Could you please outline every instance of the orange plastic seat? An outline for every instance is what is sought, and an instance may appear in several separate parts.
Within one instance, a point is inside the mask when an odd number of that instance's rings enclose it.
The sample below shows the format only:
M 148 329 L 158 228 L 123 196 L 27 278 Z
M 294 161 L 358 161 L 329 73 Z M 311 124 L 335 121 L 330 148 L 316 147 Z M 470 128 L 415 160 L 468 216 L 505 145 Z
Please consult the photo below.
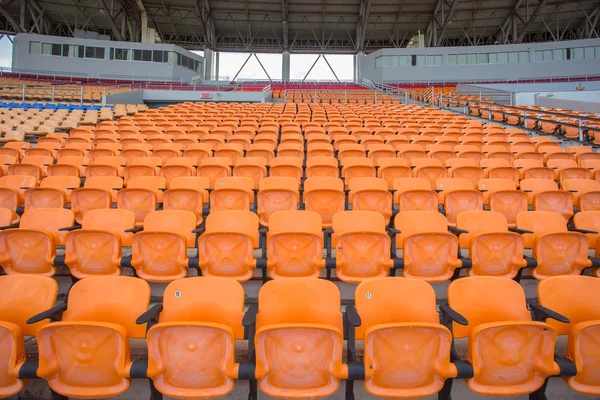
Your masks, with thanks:
M 505 217 L 500 213 L 492 211 L 466 211 L 459 214 L 457 218 L 456 227 L 469 232 L 459 235 L 459 241 L 461 249 L 467 249 L 473 265 L 467 270 L 469 276 L 495 276 L 513 279 L 518 276 L 520 270 L 527 266 L 527 261 L 523 259 L 524 243 L 522 236 L 516 233 L 508 231 L 508 224 Z
M 39 187 L 27 189 L 24 194 L 24 200 L 25 210 L 36 208 L 64 208 L 70 201 L 70 193 L 74 190 L 79 188 L 80 182 L 80 178 L 72 176 L 55 176 L 53 177 L 47 177 L 42 180 Z
M 78 279 L 107 275 L 121 275 L 122 270 L 120 265 L 122 253 L 122 247 L 131 246 L 133 234 L 125 231 L 134 227 L 135 223 L 135 215 L 132 211 L 106 208 L 91 210 L 85 214 L 81 228 L 68 233 L 65 242 L 65 263 L 69 268 L 72 276 Z
M 32 274 L 50 276 L 54 275 L 56 271 L 54 260 L 56 253 L 56 246 L 63 246 L 66 232 L 59 231 L 59 229 L 72 226 L 74 222 L 74 213 L 70 210 L 59 208 L 46 208 L 29 210 L 22 215 L 18 228 L 13 228 L 0 231 L 0 263 L 6 274 Z
M 197 169 L 197 176 L 205 177 L 209 179 L 211 189 L 214 188 L 215 180 L 221 177 L 231 176 L 232 159 L 225 157 L 211 157 L 209 158 L 204 158 L 200 161 L 200 165 Z
M 322 222 L 319 214 L 309 211 L 288 210 L 274 212 L 269 219 L 269 229 L 267 235 L 267 268 L 272 279 L 295 277 L 309 277 L 318 278 L 321 274 L 321 270 L 326 266 L 323 258 L 323 235 L 321 229 Z
M 346 158 L 352 157 L 365 158 L 366 156 L 366 150 L 362 144 L 354 143 L 344 143 L 339 145 L 338 150 L 338 160 L 342 160 Z
M 253 276 L 256 265 L 254 258 L 254 249 L 259 247 L 258 231 L 259 227 L 259 220 L 256 214 L 248 211 L 230 210 L 212 212 L 206 219 L 205 229 L 198 239 L 198 250 L 199 264 L 203 276 L 214 276 L 225 277 L 241 281 L 247 281 Z
M 183 145 L 178 143 L 160 143 L 154 145 L 154 149 L 153 154 L 154 157 L 159 157 L 163 160 L 163 164 L 167 159 L 174 157 L 181 157 L 183 149 Z M 150 139 L 147 143 L 151 143 Z
M 411 398 L 434 395 L 442 389 L 446 379 L 458 377 L 458 370 L 450 360 L 452 344 L 452 335 L 449 329 L 440 323 L 440 318 L 436 310 L 436 298 L 434 290 L 428 283 L 416 279 L 404 278 L 382 278 L 365 281 L 359 284 L 355 293 L 356 308 L 361 320 L 361 325 L 356 330 L 356 339 L 364 341 L 365 390 L 371 395 L 386 398 Z M 400 375 L 404 379 L 396 379 Z
M 158 174 L 166 179 L 167 185 L 171 182 L 171 180 L 177 177 L 181 177 L 185 176 L 190 177 L 196 175 L 196 159 L 192 157 L 173 157 L 166 160 L 160 170 Z
M 123 179 L 118 177 L 104 176 L 86 178 L 83 188 L 75 190 L 71 192 L 71 209 L 75 214 L 75 219 L 78 223 L 82 223 L 84 215 L 89 211 L 94 209 L 109 208 L 117 201 L 117 192 L 123 188 Z
M 457 216 L 462 212 L 483 210 L 483 193 L 474 189 L 473 183 L 469 179 L 453 178 L 445 178 L 437 181 L 436 188 L 441 196 L 441 204 L 443 204 L 449 226 L 456 227 Z
M 561 182 L 562 189 L 572 193 L 575 206 L 581 211 L 589 211 L 600 210 L 600 182 L 594 180 L 580 179 L 571 179 Z
M 549 211 L 558 213 L 563 216 L 563 217 L 567 223 L 574 215 L 573 202 L 573 196 L 569 192 L 561 190 L 546 190 L 535 194 L 533 200 L 532 205 L 533 211 Z
M 146 340 L 148 344 L 148 365 L 147 376 L 152 379 L 157 390 L 164 395 L 172 397 L 201 398 L 212 398 L 226 396 L 233 390 L 240 366 L 235 360 L 235 341 L 244 339 L 244 328 L 242 324 L 244 300 L 244 291 L 241 285 L 233 280 L 214 277 L 192 277 L 171 282 L 165 290 L 158 323 L 149 329 Z M 184 346 L 185 341 L 192 341 L 194 345 Z M 186 351 L 182 352 L 182 344 Z
M 524 234 L 524 246 L 533 250 L 533 256 L 537 261 L 537 267 L 532 270 L 532 275 L 537 279 L 543 279 L 551 276 L 564 275 L 580 275 L 584 268 L 591 267 L 592 263 L 588 258 L 588 240 L 584 234 L 577 232 L 569 232 L 564 218 L 558 213 L 546 211 L 532 211 L 518 214 L 516 222 L 517 228 L 534 232 L 533 234 Z
M 295 178 L 282 176 L 263 178 L 259 183 L 259 189 L 257 197 L 257 212 L 261 225 L 268 226 L 269 216 L 276 211 L 291 210 L 296 210 L 298 205 L 299 199 L 298 182 Z
M 123 174 L 124 182 L 127 183 L 131 178 L 143 176 L 157 176 L 161 167 L 163 162 L 160 157 L 138 157 L 130 160 L 128 164 L 125 168 Z
M 208 201 L 209 197 L 207 189 L 209 188 L 209 182 L 208 178 L 193 176 L 195 177 L 177 177 L 172 180 L 169 185 L 169 189 L 163 193 L 163 210 L 186 210 L 194 213 L 199 223 L 203 222 L 203 211 L 204 203 Z
M 306 160 L 306 178 L 317 177 L 321 176 L 328 177 L 339 177 L 339 171 L 338 160 L 333 157 L 312 157 Z
M 253 180 L 254 188 L 258 188 L 258 182 L 263 178 L 267 176 L 267 160 L 263 158 L 259 157 L 244 157 L 238 159 L 233 169 L 233 176 L 245 177 L 249 177 Z
M 587 230 L 593 232 L 599 232 L 598 230 L 600 227 L 600 211 L 581 211 L 583 212 L 576 213 L 573 218 L 573 224 L 576 229 L 582 229 Z M 600 249 L 598 246 L 598 238 L 600 238 L 600 234 L 591 233 L 587 233 L 586 236 L 588 239 L 589 244 L 588 248 L 591 250 L 595 250 L 594 257 L 598 258 L 600 254 Z M 596 274 L 598 274 L 598 270 L 596 270 Z
M 394 226 L 401 232 L 396 235 L 396 248 L 403 250 L 404 265 L 403 270 L 403 276 L 418 278 L 432 282 L 438 282 L 450 279 L 455 274 L 455 270 L 463 265 L 458 258 L 458 237 L 448 232 L 448 224 L 446 218 L 440 213 L 429 211 L 411 211 L 400 213 L 394 217 Z
M 468 338 L 469 351 L 467 357 L 474 369 L 474 377 L 466 380 L 468 388 L 477 394 L 500 396 L 517 396 L 534 392 L 543 385 L 547 377 L 558 374 L 560 370 L 559 366 L 554 360 L 554 348 L 556 337 L 556 331 L 548 323 L 532 321 L 531 312 L 527 309 L 525 294 L 521 286 L 513 280 L 497 277 L 480 276 L 459 279 L 451 283 L 448 289 L 448 302 L 451 308 L 458 312 L 468 320 L 468 325 L 464 326 L 453 323 L 453 333 L 455 338 Z
M 389 158 L 381 158 L 377 160 L 377 177 L 382 178 L 386 180 L 388 184 L 388 189 L 393 189 L 393 183 L 395 179 L 402 178 L 409 178 L 413 176 L 412 170 L 408 161 L 404 159 L 396 158 Z
M 430 183 L 431 189 L 435 189 L 435 183 L 438 179 L 445 178 L 449 177 L 448 170 L 442 165 L 442 161 L 437 159 L 425 158 L 416 158 L 411 161 L 412 165 L 414 168 L 413 176 L 419 178 L 423 178 L 427 179 Z
M 398 178 L 393 181 L 394 199 L 394 203 L 398 208 L 400 212 L 411 211 L 438 211 L 438 194 L 432 190 L 430 182 L 424 178 Z
M 146 324 L 136 325 L 136 318 L 147 310 L 150 300 L 150 285 L 141 279 L 123 276 L 110 276 L 108 277 L 96 277 L 79 281 L 72 286 L 68 297 L 67 306 L 61 321 L 48 324 L 40 328 L 36 336 L 39 349 L 39 367 L 37 371 L 38 376 L 48 381 L 50 388 L 63 396 L 81 398 L 116 396 L 126 391 L 130 384 L 129 372 L 132 364 L 129 354 L 129 339 L 144 339 L 146 331 Z M 90 356 L 94 361 L 90 363 Z
M 231 159 L 231 164 L 234 164 L 238 158 L 243 157 L 243 147 L 239 144 L 234 143 L 232 144 L 227 143 L 221 144 L 216 146 L 214 150 L 214 157 L 222 157 Z
M 24 192 L 29 188 L 35 187 L 37 183 L 35 177 L 28 175 L 10 175 L 0 177 L 0 207 L 9 209 L 14 213 L 16 213 L 16 209 L 24 203 Z M 18 223 L 18 218 L 14 221 Z
M 21 159 L 20 164 L 15 164 L 8 166 L 8 175 L 29 175 L 35 177 L 37 182 L 46 176 L 47 167 L 53 164 L 54 158 L 50 156 L 26 156 Z
M 117 192 L 117 208 L 133 211 L 136 216 L 136 225 L 142 225 L 147 214 L 156 209 L 158 203 L 162 203 L 163 197 L 163 192 L 167 187 L 166 179 L 162 177 L 144 176 L 129 179 L 126 189 L 122 189 Z
M 34 324 L 25 323 L 28 319 L 54 306 L 58 292 L 58 285 L 54 279 L 46 277 L 31 275 L 10 275 L 0 277 L 0 290 L 4 296 L 0 306 L 0 336 L 3 344 L 0 358 L 3 364 L 0 376 L 0 396 L 8 398 L 18 394 L 28 382 L 19 378 L 19 372 L 27 358 L 24 340 L 24 336 L 35 336 L 38 330 L 47 324 L 48 319 Z
M 342 179 L 331 177 L 313 177 L 305 180 L 304 185 L 304 200 L 305 210 L 318 213 L 321 217 L 323 227 L 327 228 L 331 227 L 333 216 L 339 212 L 344 211 L 345 207 L 345 198 L 344 185 Z
M 86 169 L 86 177 L 103 176 L 115 176 L 122 177 L 126 166 L 127 161 L 125 157 L 119 156 L 102 156 L 93 161 Z
M 256 321 L 256 377 L 260 390 L 268 396 L 293 398 L 302 397 L 316 398 L 331 395 L 338 390 L 339 380 L 348 378 L 348 368 L 342 361 L 343 333 L 342 315 L 340 311 L 340 293 L 333 282 L 311 278 L 297 278 L 276 280 L 268 282 L 259 291 L 259 311 Z M 295 366 L 290 370 L 289 365 Z
M 164 282 L 182 278 L 188 274 L 188 263 L 187 248 L 195 247 L 195 235 L 192 231 L 196 229 L 197 223 L 196 217 L 192 212 L 179 210 L 150 211 L 143 220 L 144 230 L 135 234 L 132 240 L 132 253 L 131 266 L 135 268 L 137 276 L 149 281 L 158 282 Z
M 292 142 L 285 138 L 285 136 L 282 136 L 281 142 L 277 149 L 277 156 L 282 157 L 295 157 L 299 158 L 304 159 L 304 147 L 301 134 L 299 136 L 301 141 L 296 141 Z
M 376 178 L 376 170 L 372 159 L 366 158 L 354 157 L 350 157 L 341 161 L 342 171 L 342 176 L 344 179 L 346 188 L 348 188 L 351 180 L 357 177 L 365 177 Z
M 389 270 L 394 264 L 390 257 L 390 250 L 391 240 L 386 231 L 386 223 L 384 217 L 380 213 L 372 211 L 346 211 L 335 214 L 332 221 L 333 234 L 332 239 L 332 248 L 335 249 L 336 274 L 339 279 L 346 282 L 357 283 L 367 279 L 387 276 Z
M 254 203 L 254 192 L 253 194 L 254 183 L 252 179 L 248 177 L 240 176 L 242 177 L 230 177 L 218 178 L 215 183 L 215 188 L 210 194 L 210 211 L 235 210 L 244 210 L 249 211 L 250 205 Z
M 577 369 L 577 375 L 570 377 L 564 378 L 571 389 L 581 394 L 596 397 L 600 396 L 600 381 L 597 374 L 597 366 L 600 362 L 600 357 L 597 346 L 597 337 L 600 321 L 600 314 L 594 302 L 600 289 L 600 279 L 586 276 L 561 276 L 548 278 L 540 282 L 537 288 L 538 298 L 541 305 L 559 313 L 569 319 L 569 323 L 560 322 L 551 320 L 547 322 L 560 336 L 568 335 L 566 357 L 574 363 Z
M 214 144 L 208 143 L 202 142 L 204 143 L 196 143 L 185 146 L 183 153 L 183 157 L 192 157 L 196 158 L 196 163 L 200 163 L 203 158 L 212 157 Z
M 272 159 L 270 163 L 269 176 L 274 177 L 292 177 L 296 179 L 299 184 L 303 176 L 303 163 L 302 159 L 294 157 L 279 157 L 279 156 Z
M 393 196 L 388 190 L 387 183 L 383 178 L 368 178 L 358 177 L 351 180 L 349 187 L 348 203 L 352 205 L 352 210 L 362 210 L 380 212 L 383 216 L 388 224 L 392 214 Z

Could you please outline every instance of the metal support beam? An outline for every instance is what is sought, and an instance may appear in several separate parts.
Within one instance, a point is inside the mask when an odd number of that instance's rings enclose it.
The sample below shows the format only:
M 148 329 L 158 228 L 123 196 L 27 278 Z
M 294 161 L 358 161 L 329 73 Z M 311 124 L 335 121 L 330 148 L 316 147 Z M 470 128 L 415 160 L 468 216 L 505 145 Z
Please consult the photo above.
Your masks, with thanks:
M 117 41 L 123 41 L 123 37 L 121 34 L 120 28 L 118 27 L 110 10 L 107 6 L 105 2 L 105 0 L 100 0 L 100 3 L 105 12 L 106 15 L 108 15 L 110 24 L 114 35 Z
M 517 43 L 521 43 L 522 42 L 529 27 L 546 4 L 548 0 L 541 0 L 541 1 L 527 20 L 527 21 L 516 41 Z
M 314 67 L 318 61 L 322 56 L 323 55 L 318 55 L 318 56 L 313 63 L 302 80 L 302 82 L 304 82 Z
M 256 53 L 253 53 L 254 56 L 258 62 L 260 66 L 267 76 L 268 79 L 271 84 L 272 80 L 266 69 L 264 67 L 262 63 Z
M 450 8 L 447 15 L 440 32 L 438 38 L 436 45 L 436 46 L 440 47 L 442 43 L 445 35 L 450 24 L 455 11 L 459 0 L 453 0 L 450 6 Z
M 0 4 L 0 14 L 5 17 L 7 21 L 8 21 L 15 31 L 19 33 L 26 32 L 26 30 L 16 22 L 14 18 L 10 15 L 6 9 Z
M 282 21 L 282 27 L 283 47 L 283 51 L 288 51 L 289 49 L 289 34 L 288 15 L 287 0 L 281 0 L 281 5 L 282 11 L 281 9 Z
M 524 0 L 517 0 L 514 7 L 513 6 L 512 12 L 508 14 L 504 21 L 500 26 L 498 32 L 496 33 L 497 41 L 500 43 L 507 43 L 507 41 L 509 30 L 509 25 L 511 21 L 515 20 L 515 15 L 522 4 Z M 512 39 L 515 41 L 515 38 Z M 514 25 L 513 28 L 514 31 Z
M 366 33 L 368 25 L 368 20 L 371 7 L 372 0 L 361 0 L 360 7 L 358 22 L 356 28 L 356 38 L 355 43 L 357 51 L 363 51 L 365 38 Z
M 252 56 L 252 54 L 249 54 L 247 58 L 242 65 L 233 78 L 232 81 L 235 81 L 245 66 Z
M 581 39 L 594 37 L 593 36 L 595 32 L 598 37 L 598 33 L 594 30 L 597 24 L 600 16 L 600 4 L 596 5 L 592 11 L 588 13 L 586 10 L 583 10 L 585 18 L 580 27 L 579 28 L 579 38 Z
M 322 56 L 326 63 L 329 68 L 333 74 L 338 83 L 340 81 L 338 77 L 333 68 L 332 68 L 325 55 Z
M 215 26 L 211 11 L 210 5 L 208 0 L 196 0 L 196 5 L 198 13 L 202 23 L 205 40 L 207 46 L 212 49 L 216 49 L 216 42 L 217 38 Z

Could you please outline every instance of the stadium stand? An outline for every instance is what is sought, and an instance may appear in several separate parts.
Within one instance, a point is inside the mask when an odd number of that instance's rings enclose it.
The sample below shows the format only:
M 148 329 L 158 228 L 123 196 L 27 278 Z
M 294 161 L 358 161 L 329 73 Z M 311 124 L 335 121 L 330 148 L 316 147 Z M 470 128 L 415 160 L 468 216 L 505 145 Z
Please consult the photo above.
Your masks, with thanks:
M 0 278 L 6 298 L 0 305 L 2 331 L 12 344 L 3 350 L 8 364 L 0 394 L 11 397 L 23 390 L 26 380 L 45 379 L 56 396 L 80 398 L 116 396 L 125 392 L 133 380 L 150 379 L 152 396 L 211 398 L 230 394 L 238 381 L 249 381 L 249 398 L 260 392 L 279 399 L 334 396 L 343 381 L 347 398 L 352 398 L 356 382 L 364 382 L 364 391 L 378 397 L 450 396 L 454 380 L 465 380 L 470 391 L 487 396 L 544 395 L 549 377 L 564 377 L 573 393 L 600 395 L 594 375 L 596 314 L 590 305 L 598 283 L 600 188 L 593 149 L 587 146 L 563 146 L 549 138 L 424 106 L 403 104 L 390 97 L 384 101 L 244 103 L 184 103 L 153 109 L 133 105 L 89 110 L 4 108 L 19 125 L 41 113 L 61 119 L 37 143 L 23 140 L 6 143 L 0 150 L 4 165 L 0 179 L 0 263 L 6 275 Z M 247 283 L 261 283 L 256 304 L 244 308 Z M 58 296 L 56 280 L 64 276 L 72 279 L 66 300 Z M 566 357 L 555 356 L 559 336 L 570 336 Z M 357 288 L 347 304 L 333 281 Z M 148 349 L 130 357 L 130 341 L 141 340 Z M 526 281 L 539 280 L 537 297 L 526 296 Z M 435 286 L 443 283 L 446 302 L 436 307 Z M 150 295 L 157 283 L 169 284 L 159 298 Z M 455 343 L 467 340 L 468 352 L 459 356 Z M 37 337 L 35 348 L 23 345 L 23 335 Z M 247 350 L 240 351 L 235 341 L 247 342 Z

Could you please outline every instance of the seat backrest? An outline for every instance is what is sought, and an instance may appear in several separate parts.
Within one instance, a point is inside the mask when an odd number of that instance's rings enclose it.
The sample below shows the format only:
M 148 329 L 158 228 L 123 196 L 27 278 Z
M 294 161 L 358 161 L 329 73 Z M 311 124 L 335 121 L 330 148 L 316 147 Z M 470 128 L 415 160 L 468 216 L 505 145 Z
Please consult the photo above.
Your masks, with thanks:
M 569 334 L 570 328 L 574 325 L 582 322 L 600 320 L 600 311 L 595 301 L 600 290 L 600 279 L 588 276 L 556 276 L 541 280 L 537 288 L 538 297 L 540 304 L 566 317 L 570 320 L 569 324 L 559 322 L 549 319 L 546 322 L 557 330 L 557 334 L 562 335 Z
M 54 306 L 58 292 L 58 286 L 55 280 L 49 277 L 35 275 L 18 274 L 10 275 L 0 276 L 0 289 L 3 299 L 0 303 L 0 321 L 12 323 L 20 327 L 24 336 L 34 336 L 39 328 L 49 323 L 47 319 L 31 325 L 26 324 L 26 320 Z
M 420 279 L 388 277 L 389 278 L 371 279 L 361 282 L 356 288 L 354 296 L 356 308 L 361 318 L 361 325 L 356 330 L 356 338 L 360 340 L 364 339 L 365 333 L 369 328 L 378 325 L 398 323 L 430 323 L 435 324 L 439 323 L 439 317 L 436 311 L 436 298 L 434 290 L 430 284 Z M 417 297 L 420 301 L 414 301 Z
M 280 324 L 297 324 L 308 323 L 336 327 L 341 333 L 342 329 L 342 315 L 340 311 L 340 294 L 334 283 L 325 280 L 310 278 L 294 278 L 269 281 L 263 285 L 259 293 L 258 302 L 260 311 L 257 316 L 257 329 L 266 326 Z
M 576 191 L 582 194 L 592 191 L 600 191 L 600 182 L 595 180 L 581 179 L 567 179 L 562 182 L 562 189 L 570 191 Z
M 154 168 L 158 168 L 162 166 L 163 162 L 162 158 L 158 157 L 136 157 L 132 159 L 131 160 L 128 165 L 140 165 L 149 166 Z
M 45 208 L 41 209 L 30 209 L 23 213 L 21 218 L 19 228 L 41 230 L 57 233 L 60 228 L 73 226 L 74 222 L 74 215 L 71 210 L 62 208 Z
M 520 190 L 530 190 L 537 193 L 538 192 L 554 190 L 558 190 L 558 185 L 555 181 L 548 179 L 524 179 L 520 181 Z
M 510 279 L 498 277 L 478 276 L 480 277 L 469 277 L 453 281 L 448 288 L 448 305 L 468 320 L 468 325 L 464 326 L 453 323 L 453 333 L 455 338 L 468 337 L 472 330 L 481 324 L 494 322 L 517 321 L 531 321 L 531 315 L 526 306 L 526 297 L 523 289 L 517 282 Z
M 110 191 L 114 188 L 114 189 L 118 189 L 123 188 L 123 178 L 111 176 L 97 176 L 93 177 L 89 177 L 85 179 L 84 188 L 89 188 L 102 189 Z
M 378 232 L 385 233 L 385 228 L 386 226 L 385 219 L 381 213 L 373 211 L 354 210 L 356 211 L 345 211 L 336 213 L 333 217 L 332 222 L 332 226 L 335 234 L 340 234 L 348 232 Z
M 127 188 L 147 189 L 158 193 L 160 189 L 167 187 L 166 179 L 164 177 L 152 176 L 141 176 L 130 178 L 127 184 Z
M 224 210 L 210 213 L 206 219 L 205 226 L 205 231 L 208 233 L 218 233 L 222 232 L 246 234 L 255 239 L 256 244 L 258 244 L 258 238 L 259 220 L 257 214 L 249 211 L 239 210 Z
M 483 179 L 479 181 L 478 190 L 486 190 L 491 193 L 504 190 L 516 190 L 516 184 L 513 180 L 509 179 L 499 178 L 486 178 L 488 179 Z
M 386 180 L 382 178 L 357 177 L 352 179 L 349 183 L 349 188 L 351 192 L 365 191 L 369 190 L 386 191 L 388 190 L 388 185 Z
M 131 338 L 144 338 L 146 331 L 145 324 L 138 325 L 134 322 L 140 315 L 147 311 L 150 301 L 150 285 L 142 279 L 124 276 L 101 276 L 81 280 L 75 283 L 69 291 L 67 309 L 63 314 L 62 321 L 82 321 L 115 323 L 124 327 Z
M 280 233 L 313 234 L 321 237 L 322 227 L 322 218 L 318 213 L 310 211 L 288 210 L 283 211 L 277 211 L 272 214 L 269 219 L 269 233 L 275 234 Z
M 517 228 L 535 232 L 538 235 L 548 233 L 568 232 L 565 220 L 559 213 L 547 211 L 529 211 L 527 212 L 518 213 L 516 220 Z
M 197 222 L 196 215 L 190 211 L 180 210 L 161 210 L 159 211 L 152 211 L 147 214 L 144 219 L 144 231 L 148 232 L 153 231 L 176 233 L 180 234 L 186 238 L 188 247 L 194 247 L 195 235 L 192 231 L 196 228 Z
M 165 289 L 163 296 L 163 308 L 159 319 L 161 323 L 188 321 L 197 321 L 205 323 L 212 323 L 225 325 L 232 328 L 236 339 L 240 340 L 244 339 L 244 329 L 242 325 L 242 319 L 244 315 L 244 290 L 241 284 L 233 279 L 217 277 L 191 277 L 185 279 L 181 279 L 171 282 Z
M 313 191 L 322 190 L 344 192 L 344 184 L 342 180 L 338 178 L 332 177 L 312 177 L 308 178 L 304 181 L 304 192 L 307 193 Z
M 431 190 L 431 183 L 425 178 L 398 178 L 394 180 L 393 185 L 393 189 L 401 193 L 410 190 Z
M 448 232 L 448 223 L 444 215 L 437 212 L 429 211 L 408 211 L 397 214 L 394 219 L 394 226 L 401 231 L 402 236 L 421 233 L 434 232 Z
M 72 189 L 79 188 L 81 183 L 80 178 L 73 176 L 50 176 L 43 179 L 40 183 L 40 187 L 47 188 L 51 188 L 58 189 L 62 190 L 66 192 L 68 189 Z
M 456 190 L 474 190 L 474 185 L 472 181 L 468 179 L 464 178 L 442 178 L 437 180 L 436 181 L 436 189 L 441 191 L 448 192 Z
M 132 236 L 132 233 L 126 233 L 125 230 L 133 228 L 135 225 L 135 213 L 129 210 L 121 209 L 96 209 L 90 210 L 83 215 L 82 229 L 86 229 L 108 231 L 116 233 L 123 238 L 127 236 Z
M 260 191 L 271 190 L 285 190 L 289 191 L 298 192 L 298 182 L 296 178 L 290 177 L 275 176 L 271 177 L 264 178 L 259 181 L 259 195 Z
M 37 182 L 34 176 L 27 175 L 9 175 L 0 177 L 0 188 L 8 188 L 13 189 L 18 191 L 22 187 L 35 187 Z

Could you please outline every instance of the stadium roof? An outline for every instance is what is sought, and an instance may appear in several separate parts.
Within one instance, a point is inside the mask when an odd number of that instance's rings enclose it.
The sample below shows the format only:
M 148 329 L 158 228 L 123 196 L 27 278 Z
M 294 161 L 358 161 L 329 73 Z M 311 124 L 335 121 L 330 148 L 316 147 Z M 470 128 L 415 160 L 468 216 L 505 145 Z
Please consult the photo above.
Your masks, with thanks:
M 359 51 L 370 52 L 381 48 L 408 47 L 420 30 L 427 46 L 460 46 L 565 40 L 599 37 L 600 2 L 595 0 L 318 0 L 47 0 L 3 0 L 0 6 L 0 34 L 29 32 L 72 37 L 75 30 L 86 30 L 108 35 L 114 40 L 140 41 L 142 20 L 146 17 L 149 28 L 155 28 L 158 41 L 178 45 L 191 50 L 211 49 L 223 51 L 314 53 L 355 53 Z

